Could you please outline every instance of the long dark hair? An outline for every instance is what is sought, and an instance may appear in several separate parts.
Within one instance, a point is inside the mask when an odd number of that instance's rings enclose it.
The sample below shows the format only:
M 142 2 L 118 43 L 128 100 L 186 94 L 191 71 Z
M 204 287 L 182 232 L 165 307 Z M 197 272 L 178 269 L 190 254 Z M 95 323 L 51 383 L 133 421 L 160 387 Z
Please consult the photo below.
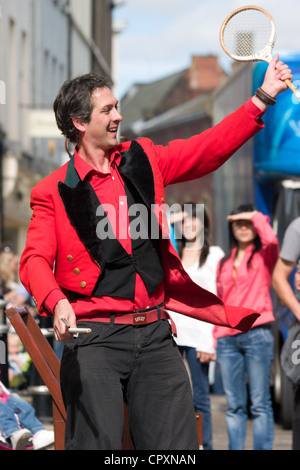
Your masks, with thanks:
M 229 253 L 222 259 L 220 264 L 219 273 L 220 273 L 224 263 L 230 258 L 233 249 L 238 247 L 238 242 L 234 236 L 233 231 L 232 222 L 228 222 L 229 242 Z M 259 236 L 257 234 L 253 242 L 253 249 L 250 257 L 247 263 L 247 268 L 250 269 L 252 259 L 255 253 L 259 251 L 263 247 Z M 253 204 L 249 203 L 247 204 L 243 204 L 235 208 L 229 215 L 233 215 L 245 212 L 252 212 L 256 210 L 256 208 Z
M 203 205 L 204 214 L 204 218 L 201 222 L 204 220 L 204 230 L 203 245 L 200 253 L 199 262 L 200 268 L 205 262 L 209 253 L 210 245 L 210 220 L 207 211 Z M 187 206 L 188 208 L 189 217 L 199 218 L 199 212 L 197 209 L 198 204 L 194 202 L 187 202 L 182 205 L 182 211 L 186 211 Z M 182 252 L 187 242 L 186 238 L 182 235 L 181 243 L 179 245 L 179 254 L 181 258 Z

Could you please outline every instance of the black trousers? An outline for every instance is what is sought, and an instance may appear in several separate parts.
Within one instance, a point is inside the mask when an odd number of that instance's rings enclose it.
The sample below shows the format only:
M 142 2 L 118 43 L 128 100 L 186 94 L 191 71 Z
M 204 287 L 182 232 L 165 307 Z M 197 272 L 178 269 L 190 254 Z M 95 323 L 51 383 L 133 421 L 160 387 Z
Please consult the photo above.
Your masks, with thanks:
M 67 412 L 66 435 L 66 450 L 121 450 L 124 415 L 124 399 L 127 403 L 130 430 L 136 450 L 198 450 L 197 428 L 191 387 L 185 366 L 171 333 L 169 322 L 165 319 L 150 324 L 138 326 L 109 324 L 93 322 L 80 322 L 80 326 L 88 326 L 92 328 L 92 333 L 83 334 L 65 344 L 61 367 L 61 383 L 63 396 Z

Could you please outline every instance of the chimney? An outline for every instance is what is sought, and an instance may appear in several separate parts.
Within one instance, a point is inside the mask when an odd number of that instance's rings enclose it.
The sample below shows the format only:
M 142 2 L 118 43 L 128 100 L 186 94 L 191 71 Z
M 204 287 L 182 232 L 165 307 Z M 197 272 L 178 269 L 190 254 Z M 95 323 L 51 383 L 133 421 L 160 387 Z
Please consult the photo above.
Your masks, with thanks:
M 225 72 L 221 68 L 218 62 L 217 56 L 210 55 L 208 56 L 197 56 L 193 55 L 192 58 L 192 63 L 188 72 L 189 82 L 189 86 L 190 90 L 194 91 L 198 90 L 199 91 L 207 92 L 212 90 L 219 86 L 226 76 Z

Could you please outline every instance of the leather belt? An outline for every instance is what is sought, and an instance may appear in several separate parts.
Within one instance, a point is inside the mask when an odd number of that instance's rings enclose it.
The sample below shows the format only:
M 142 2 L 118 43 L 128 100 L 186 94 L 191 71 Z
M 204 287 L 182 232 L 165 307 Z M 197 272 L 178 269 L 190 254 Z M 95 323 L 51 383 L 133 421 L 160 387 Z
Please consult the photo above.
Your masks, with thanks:
M 122 314 L 114 313 L 109 316 L 98 317 L 97 320 L 98 321 L 108 322 L 118 324 L 129 324 L 138 326 L 139 325 L 143 325 L 151 323 L 157 321 L 161 319 L 167 319 L 170 317 L 165 309 L 164 310 L 163 304 L 143 310 L 139 310 L 135 312 L 126 314 Z

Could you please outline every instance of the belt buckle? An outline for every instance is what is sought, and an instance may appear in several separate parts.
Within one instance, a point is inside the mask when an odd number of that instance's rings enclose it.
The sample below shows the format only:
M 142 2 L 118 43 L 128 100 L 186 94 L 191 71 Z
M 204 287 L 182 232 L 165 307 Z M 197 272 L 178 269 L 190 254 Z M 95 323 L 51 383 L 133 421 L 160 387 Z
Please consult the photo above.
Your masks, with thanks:
M 147 324 L 147 314 L 146 312 L 144 313 L 134 313 L 133 316 L 133 324 L 136 325 Z

